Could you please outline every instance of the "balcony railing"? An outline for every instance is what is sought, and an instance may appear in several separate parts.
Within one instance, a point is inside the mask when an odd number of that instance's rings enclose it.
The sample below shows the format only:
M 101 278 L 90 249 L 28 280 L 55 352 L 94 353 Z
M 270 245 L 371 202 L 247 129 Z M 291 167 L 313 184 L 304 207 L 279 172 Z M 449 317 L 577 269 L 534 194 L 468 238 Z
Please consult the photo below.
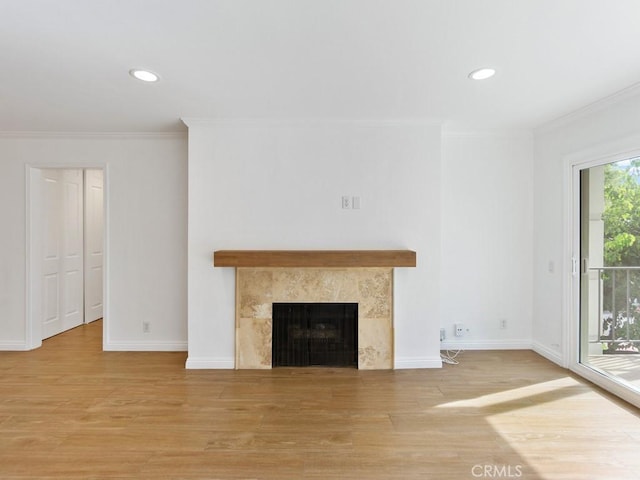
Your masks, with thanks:
M 597 339 L 590 335 L 592 343 L 604 343 L 608 346 L 604 353 L 640 353 L 640 267 L 601 267 L 599 268 L 591 268 L 590 271 L 596 272 L 599 280 L 598 298 Z M 595 333 L 590 324 L 590 334 Z

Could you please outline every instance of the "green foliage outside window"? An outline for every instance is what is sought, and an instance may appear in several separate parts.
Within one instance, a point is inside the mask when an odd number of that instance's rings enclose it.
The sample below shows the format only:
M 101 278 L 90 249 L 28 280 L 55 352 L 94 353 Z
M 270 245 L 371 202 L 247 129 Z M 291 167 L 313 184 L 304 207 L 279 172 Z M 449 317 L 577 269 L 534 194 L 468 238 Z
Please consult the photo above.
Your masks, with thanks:
M 604 172 L 605 178 L 604 185 L 605 207 L 603 214 L 604 228 L 604 266 L 609 267 L 640 267 L 640 158 L 606 165 Z M 608 352 L 629 351 L 630 343 L 617 340 L 628 339 L 640 339 L 640 297 L 640 274 L 635 271 L 618 271 L 603 274 L 604 303 L 603 309 L 612 313 L 603 323 L 603 336 L 612 340 L 608 345 Z M 627 292 L 627 273 L 629 277 L 629 296 Z M 634 351 L 640 345 L 635 343 Z

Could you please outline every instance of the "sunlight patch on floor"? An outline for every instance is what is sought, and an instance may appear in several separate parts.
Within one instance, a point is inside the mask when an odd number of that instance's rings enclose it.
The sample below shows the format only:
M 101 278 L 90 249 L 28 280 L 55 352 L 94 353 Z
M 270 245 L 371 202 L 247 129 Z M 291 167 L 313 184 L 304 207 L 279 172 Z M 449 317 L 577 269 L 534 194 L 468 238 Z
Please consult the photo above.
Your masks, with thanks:
M 534 396 L 538 399 L 540 395 L 561 389 L 565 390 L 568 388 L 579 387 L 580 383 L 568 376 L 562 378 L 518 388 L 504 390 L 499 392 L 473 398 L 444 403 L 435 407 L 438 408 L 476 408 L 485 408 L 509 402 L 514 402 Z

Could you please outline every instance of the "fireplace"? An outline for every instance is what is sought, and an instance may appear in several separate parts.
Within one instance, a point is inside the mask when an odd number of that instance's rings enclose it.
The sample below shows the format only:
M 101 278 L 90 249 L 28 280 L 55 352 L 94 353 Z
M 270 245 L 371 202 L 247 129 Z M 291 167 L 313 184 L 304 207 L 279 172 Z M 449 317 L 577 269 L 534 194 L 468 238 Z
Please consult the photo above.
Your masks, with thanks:
M 273 303 L 272 308 L 272 367 L 292 366 L 299 367 L 312 366 L 357 367 L 358 354 L 357 349 L 358 341 L 358 303 Z
M 344 303 L 357 305 L 357 319 L 354 336 L 357 355 L 355 365 L 359 369 L 392 369 L 394 365 L 393 338 L 393 271 L 395 267 L 416 267 L 416 252 L 409 250 L 322 250 L 313 251 L 292 250 L 219 250 L 214 253 L 214 267 L 235 267 L 236 278 L 235 339 L 235 368 L 240 369 L 255 369 L 272 368 L 274 359 L 272 338 L 274 331 L 272 311 L 277 303 Z M 329 336 L 328 332 L 320 333 L 320 328 L 299 332 L 299 336 Z M 327 322 L 318 322 L 327 329 Z

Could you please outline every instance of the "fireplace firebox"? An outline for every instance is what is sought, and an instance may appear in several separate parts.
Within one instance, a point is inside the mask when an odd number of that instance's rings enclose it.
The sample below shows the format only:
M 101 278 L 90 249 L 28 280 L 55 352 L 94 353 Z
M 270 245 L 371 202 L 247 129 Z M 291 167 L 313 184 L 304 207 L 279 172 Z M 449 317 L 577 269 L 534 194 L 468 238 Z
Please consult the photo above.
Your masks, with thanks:
M 328 366 L 335 367 L 358 367 L 358 303 L 272 303 L 272 367 L 281 367 Z

